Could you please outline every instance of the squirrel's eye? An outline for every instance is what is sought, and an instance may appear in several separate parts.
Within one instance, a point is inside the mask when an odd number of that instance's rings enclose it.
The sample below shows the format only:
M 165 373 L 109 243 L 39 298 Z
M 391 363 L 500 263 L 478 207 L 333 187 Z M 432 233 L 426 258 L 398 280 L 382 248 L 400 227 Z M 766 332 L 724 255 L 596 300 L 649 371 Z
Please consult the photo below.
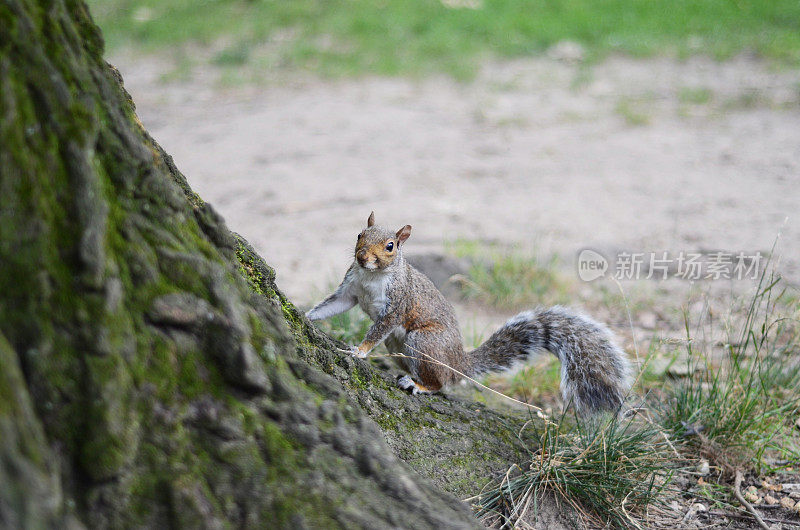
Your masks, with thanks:
M 393 250 L 394 244 L 394 243 L 390 241 L 386 246 L 386 251 L 390 252 Z

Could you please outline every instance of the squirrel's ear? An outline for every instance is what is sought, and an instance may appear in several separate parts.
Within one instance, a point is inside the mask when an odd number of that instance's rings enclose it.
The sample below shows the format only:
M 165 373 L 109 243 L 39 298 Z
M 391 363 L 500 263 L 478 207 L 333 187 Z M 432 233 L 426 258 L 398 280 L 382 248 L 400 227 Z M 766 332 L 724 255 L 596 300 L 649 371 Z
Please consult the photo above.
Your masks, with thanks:
M 372 211 L 369 216 L 367 222 L 367 227 L 371 227 L 375 224 L 375 220 L 374 211 Z
M 396 235 L 399 245 L 403 243 L 409 238 L 411 231 L 411 225 L 406 225 L 397 231 Z

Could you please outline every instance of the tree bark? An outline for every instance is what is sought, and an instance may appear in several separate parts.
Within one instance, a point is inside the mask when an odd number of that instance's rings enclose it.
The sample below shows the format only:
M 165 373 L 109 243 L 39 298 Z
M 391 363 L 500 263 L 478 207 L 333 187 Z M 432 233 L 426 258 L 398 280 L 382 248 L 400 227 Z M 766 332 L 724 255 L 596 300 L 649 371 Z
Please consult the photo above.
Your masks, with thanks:
M 193 192 L 170 158 L 143 129 L 116 70 L 102 60 L 103 39 L 81 0 L 0 0 L 0 501 L 0 527 L 227 527 L 231 526 L 467 528 L 479 525 L 460 498 L 478 491 L 491 478 L 525 457 L 514 433 L 522 420 L 443 396 L 409 396 L 396 389 L 386 374 L 365 362 L 336 353 L 333 341 L 313 327 L 277 289 L 273 272 L 242 238 L 230 232 L 214 209 Z

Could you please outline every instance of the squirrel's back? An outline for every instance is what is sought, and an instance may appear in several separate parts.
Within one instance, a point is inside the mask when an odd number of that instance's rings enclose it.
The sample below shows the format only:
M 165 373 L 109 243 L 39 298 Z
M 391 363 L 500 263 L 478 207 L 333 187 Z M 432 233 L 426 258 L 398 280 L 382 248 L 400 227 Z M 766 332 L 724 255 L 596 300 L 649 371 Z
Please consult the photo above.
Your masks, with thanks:
M 453 306 L 442 294 L 428 277 L 410 264 L 406 263 L 405 271 L 406 281 L 404 282 L 402 295 L 407 304 L 404 326 L 409 330 L 439 323 L 447 327 L 458 329 L 458 325 Z

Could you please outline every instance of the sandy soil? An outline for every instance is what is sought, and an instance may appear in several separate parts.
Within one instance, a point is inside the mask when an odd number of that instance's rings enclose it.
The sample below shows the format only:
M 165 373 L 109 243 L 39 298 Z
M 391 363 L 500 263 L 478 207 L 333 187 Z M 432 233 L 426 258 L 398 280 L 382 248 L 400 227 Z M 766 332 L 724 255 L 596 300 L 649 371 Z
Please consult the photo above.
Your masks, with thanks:
M 196 191 L 223 214 L 231 228 L 245 236 L 277 271 L 279 284 L 293 300 L 308 304 L 347 269 L 354 238 L 373 209 L 380 224 L 415 226 L 406 248 L 418 251 L 441 250 L 444 241 L 462 238 L 492 241 L 559 255 L 571 263 L 581 248 L 688 251 L 714 249 L 746 251 L 768 250 L 780 230 L 783 272 L 795 283 L 800 276 L 800 71 L 774 70 L 750 57 L 720 63 L 698 57 L 690 60 L 613 58 L 589 69 L 552 56 L 486 66 L 474 82 L 463 84 L 442 78 L 418 80 L 372 78 L 332 81 L 282 74 L 263 87 L 218 88 L 215 71 L 195 71 L 187 81 L 162 83 L 166 63 L 123 55 L 109 59 L 121 70 L 144 125 L 173 157 Z

